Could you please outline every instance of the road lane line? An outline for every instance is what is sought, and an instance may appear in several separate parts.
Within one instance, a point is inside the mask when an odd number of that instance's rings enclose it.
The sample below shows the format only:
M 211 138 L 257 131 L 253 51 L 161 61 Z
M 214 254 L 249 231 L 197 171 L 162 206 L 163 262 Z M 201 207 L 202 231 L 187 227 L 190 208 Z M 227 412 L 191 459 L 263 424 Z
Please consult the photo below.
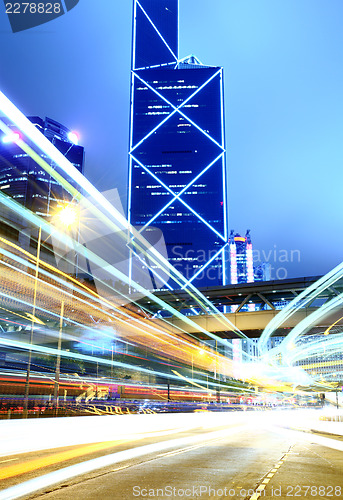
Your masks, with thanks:
M 202 444 L 198 445 L 182 449 L 177 451 L 165 453 L 166 454 L 160 454 L 155 458 L 160 458 L 177 455 L 180 454 L 191 451 L 192 450 L 200 448 L 204 446 L 205 445 Z
M 35 459 L 25 463 L 6 467 L 0 470 L 0 480 L 6 479 L 42 468 L 85 455 L 110 448 L 120 444 L 132 442 L 144 439 L 150 437 L 164 436 L 178 432 L 176 429 L 169 431 L 159 431 L 155 433 L 143 433 L 140 435 L 120 440 L 110 441 L 81 446 L 76 449 L 47 456 L 39 459 Z M 12 460 L 19 460 L 17 459 L 9 459 Z
M 112 470 L 111 472 L 117 472 L 121 470 L 126 469 L 130 467 L 131 467 L 130 463 L 129 465 L 123 466 Z
M 137 441 L 151 437 L 155 437 L 164 436 L 180 432 L 180 428 L 167 431 L 159 431 L 152 433 L 143 433 L 140 435 L 129 437 L 125 439 L 104 442 L 81 446 L 76 449 L 49 455 L 39 459 L 35 459 L 24 463 L 5 467 L 0 470 L 0 480 L 8 479 L 15 476 L 24 474 L 31 471 L 53 465 L 89 454 L 104 450 L 124 443 L 128 443 Z M 10 459 L 7 461 L 14 460 L 19 460 L 19 458 L 15 459 Z
M 15 461 L 19 459 L 17 458 L 11 458 L 13 459 L 8 459 L 0 461 L 0 463 L 10 462 L 11 461 Z
M 107 449 L 127 442 L 126 440 L 118 440 L 110 442 L 84 446 L 80 448 L 43 457 L 19 464 L 5 467 L 0 470 L 0 480 L 6 479 L 42 468 L 75 458 L 88 454 Z
M 176 447 L 183 448 L 194 443 L 202 443 L 205 447 L 210 442 L 226 438 L 247 428 L 244 424 L 219 431 L 214 431 L 204 434 L 174 439 L 152 444 L 137 447 L 96 458 L 55 471 L 0 491 L 0 500 L 13 500 L 32 493 L 71 479 L 75 477 L 108 467 L 114 464 L 162 451 L 165 449 Z
M 265 495 L 264 491 L 267 485 L 278 470 L 284 463 L 284 460 L 290 452 L 286 452 L 282 457 L 277 463 L 278 464 L 273 466 L 275 467 L 269 471 L 264 477 L 264 479 L 263 479 L 255 490 L 254 494 L 248 499 L 251 500 L 257 500 L 262 494 Z

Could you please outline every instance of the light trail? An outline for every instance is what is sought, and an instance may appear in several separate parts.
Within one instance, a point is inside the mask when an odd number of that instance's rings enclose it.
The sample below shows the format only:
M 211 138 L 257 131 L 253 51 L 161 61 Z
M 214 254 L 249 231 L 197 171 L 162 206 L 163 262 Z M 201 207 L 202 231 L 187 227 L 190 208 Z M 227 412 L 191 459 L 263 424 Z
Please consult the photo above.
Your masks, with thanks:
M 62 242 L 66 242 L 71 247 L 75 247 L 79 254 L 85 258 L 92 261 L 100 268 L 105 268 L 121 281 L 128 283 L 128 278 L 113 266 L 110 265 L 100 257 L 94 254 L 79 243 L 72 240 L 71 237 L 60 231 L 43 220 L 8 197 L 4 194 L 0 192 L 0 202 L 14 211 L 18 212 L 31 223 L 38 227 L 42 226 L 42 230 L 50 235 L 52 234 Z M 139 285 L 135 283 L 135 287 L 140 291 L 143 296 L 146 295 L 153 301 L 157 302 L 161 308 L 168 310 L 171 314 L 176 316 L 184 322 L 191 326 L 198 328 L 209 337 L 226 346 L 228 345 L 220 338 L 203 328 L 199 327 L 188 317 L 176 310 L 160 299 L 156 297 L 150 292 Z M 75 283 L 79 284 L 76 280 L 61 272 L 64 276 Z M 26 252 L 30 259 L 35 262 L 35 257 L 31 254 Z M 40 264 L 44 267 L 49 267 L 49 265 L 41 261 Z M 179 327 L 180 332 L 186 332 Z M 17 251 L 21 250 L 18 246 Z
M 175 370 L 173 370 L 171 371 L 182 379 L 186 381 L 190 384 L 198 387 L 209 392 L 217 392 L 215 391 L 211 391 L 213 390 L 209 389 L 202 385 L 200 385 L 194 382 L 193 380 L 186 377 L 182 375 L 178 372 Z
M 262 354 L 265 352 L 267 341 L 275 332 L 280 327 L 287 322 L 287 320 L 299 310 L 313 301 L 318 295 L 343 277 L 343 263 L 341 263 L 328 273 L 303 291 L 296 297 L 272 319 L 264 330 L 258 342 L 258 346 Z
M 207 446 L 219 440 L 222 440 L 232 435 L 236 435 L 239 431 L 244 429 L 244 425 L 232 427 L 224 430 L 210 432 L 195 436 L 180 438 L 142 446 L 127 450 L 118 452 L 105 456 L 97 458 L 53 472 L 49 473 L 45 475 L 22 483 L 7 489 L 0 491 L 0 500 L 12 500 L 22 496 L 31 494 L 42 489 L 90 472 L 104 468 L 123 461 L 132 459 L 154 453 L 158 453 L 171 448 L 186 448 L 192 449 L 194 444 L 202 443 L 202 446 Z
M 340 322 L 343 318 L 343 317 L 341 317 L 333 323 L 325 330 L 323 334 L 325 335 L 329 335 L 330 332 L 332 328 Z
M 342 284 L 343 276 L 343 263 L 342 263 L 318 280 L 296 297 L 270 321 L 260 338 L 258 344 L 261 362 L 272 366 L 276 369 L 296 368 L 302 371 L 304 381 L 306 373 L 307 382 L 301 385 L 309 387 L 316 387 L 318 391 L 331 390 L 333 382 L 325 382 L 323 378 L 323 371 L 325 367 L 325 376 L 333 376 L 337 375 L 329 368 L 333 365 L 329 357 L 339 356 L 343 367 L 342 348 L 342 335 L 337 333 L 327 336 L 331 331 L 342 319 L 341 314 L 338 320 L 333 321 L 329 327 L 324 327 L 322 332 L 310 335 L 311 329 L 323 324 L 328 319 L 330 315 L 339 313 L 342 309 L 343 303 L 343 293 L 336 292 L 336 296 L 323 304 L 300 321 L 288 333 L 280 345 L 267 351 L 267 343 L 282 325 L 286 325 L 293 315 L 302 309 L 311 305 L 319 296 L 338 283 Z M 323 362 L 319 373 L 313 371 L 309 373 L 305 371 L 311 364 L 311 358 L 318 358 L 319 355 L 323 356 Z M 299 380 L 294 379 L 295 386 L 299 385 Z
M 4 94 L 0 91 L 0 108 L 9 119 L 46 154 L 68 175 L 76 181 L 82 189 L 89 194 L 101 207 L 103 211 L 99 210 L 84 197 L 53 169 L 43 159 L 21 140 L 17 141 L 18 145 L 29 154 L 35 155 L 35 160 L 72 195 L 74 199 L 81 199 L 92 212 L 115 232 L 125 230 L 132 236 L 131 240 L 136 248 L 139 241 L 138 249 L 148 256 L 151 262 L 164 269 L 175 279 L 177 283 L 184 284 L 187 280 L 173 266 L 136 231 L 128 222 L 94 187 L 49 141 L 35 127 L 11 102 Z M 189 284 L 186 290 L 204 311 L 207 307 L 222 320 L 227 328 L 235 332 L 238 336 L 245 337 L 210 301 L 193 286 Z M 150 293 L 136 283 L 132 283 L 124 274 L 120 279 L 124 282 L 134 286 L 139 292 L 151 297 Z M 7 134 L 11 131 L 0 119 L 0 128 Z M 178 315 L 178 311 L 174 310 L 169 306 L 165 307 L 174 315 Z M 156 296 L 153 300 L 159 302 Z M 110 220 L 105 214 L 111 216 Z
M 163 344 L 168 348 L 166 352 L 171 354 L 170 348 L 181 352 L 183 360 L 190 355 L 190 351 L 194 350 L 196 355 L 198 347 L 188 341 L 160 329 L 146 321 L 142 321 L 138 318 L 128 314 L 104 299 L 102 299 L 93 291 L 92 296 L 88 293 L 88 298 L 95 298 L 106 307 L 105 311 L 91 303 L 66 291 L 55 287 L 54 283 L 47 283 L 39 278 L 40 288 L 40 292 L 45 297 L 44 302 L 49 295 L 49 288 L 55 290 L 58 295 L 58 299 L 55 314 L 51 303 L 49 311 L 38 304 L 37 309 L 44 313 L 54 315 L 58 320 L 59 316 L 59 305 L 62 293 L 65 301 L 67 297 L 84 305 L 91 307 L 93 311 L 97 311 L 101 313 L 101 317 L 108 323 L 108 317 L 127 326 L 132 330 L 129 335 L 135 334 L 135 342 L 139 344 L 144 345 L 145 340 L 137 338 L 136 334 L 140 332 L 144 337 L 148 336 L 159 344 Z M 65 288 L 74 286 L 78 282 L 48 264 L 42 263 L 42 267 L 61 275 L 65 278 L 73 281 L 72 285 L 59 279 L 59 283 Z M 213 362 L 216 359 L 227 364 L 229 369 L 230 361 L 209 350 L 206 350 L 206 355 L 211 357 L 207 364 Z M 93 328 L 73 319 L 69 312 L 68 322 L 76 326 L 82 327 L 86 330 L 92 331 Z M 75 318 L 79 316 L 80 310 L 73 304 L 75 309 L 74 316 Z M 32 280 L 33 278 L 23 270 L 18 269 L 19 273 L 26 275 Z M 41 269 L 41 274 L 43 273 L 49 277 L 56 277 Z M 113 332 L 109 329 L 107 337 L 113 339 Z M 158 352 L 162 348 L 158 346 L 150 347 Z M 10 257 L 12 255 L 3 249 L 2 252 Z M 99 335 L 106 336 L 105 331 L 99 331 Z M 9 244 L 14 247 L 19 251 L 22 250 L 14 244 Z M 84 285 L 81 293 L 89 290 Z M 21 303 L 29 306 L 31 304 L 22 300 Z M 35 264 L 27 263 L 34 270 Z M 195 365 L 200 363 L 195 356 Z M 21 265 L 26 261 L 20 260 Z M 206 366 L 206 363 L 202 362 L 202 366 Z M 1 237 L 0 241 L 5 241 Z M 14 256 L 17 260 L 18 256 Z M 5 265 L 10 266 L 6 262 Z M 110 311 L 111 307 L 114 311 Z M 206 359 L 202 357 L 202 361 Z
M 0 109 L 23 134 L 34 144 L 35 150 L 20 137 L 15 137 L 15 143 L 66 190 L 102 224 L 128 243 L 128 248 L 147 257 L 150 269 L 154 272 L 156 267 L 188 293 L 195 303 L 194 307 L 213 314 L 223 324 L 223 329 L 233 331 L 238 337 L 245 338 L 247 342 L 252 342 L 229 321 L 227 317 L 176 270 L 136 229 L 132 227 L 122 214 L 103 196 L 91 184 L 17 108 L 0 91 Z M 57 269 L 41 264 L 41 276 L 39 280 L 39 286 L 49 290 L 49 300 L 56 303 L 50 311 L 40 306 L 41 313 L 58 317 L 57 306 L 57 294 L 62 291 L 57 286 L 64 287 L 63 296 L 71 301 L 73 287 L 77 285 L 79 295 L 73 298 L 77 304 L 77 312 L 87 316 L 95 322 L 102 321 L 109 323 L 112 321 L 121 323 L 126 329 L 122 334 L 126 341 L 130 340 L 129 329 L 135 337 L 135 343 L 142 345 L 148 340 L 152 351 L 161 350 L 164 355 L 170 355 L 187 362 L 187 357 L 196 353 L 199 346 L 189 340 L 190 336 L 182 327 L 177 327 L 177 333 L 171 321 L 166 318 L 161 318 L 162 327 L 154 325 L 146 317 L 144 321 L 138 313 L 125 311 L 113 301 L 94 293 L 89 287 L 84 287 L 75 280 L 57 273 Z M 262 362 L 265 362 L 265 370 L 251 363 L 247 371 L 250 380 L 258 383 L 265 380 L 264 374 L 268 372 L 267 364 L 273 366 L 281 381 L 287 379 L 282 368 L 286 367 L 289 352 L 298 339 L 323 318 L 334 310 L 342 306 L 343 293 L 331 300 L 298 324 L 285 339 L 277 350 L 267 353 L 266 344 L 272 335 L 299 310 L 309 306 L 320 294 L 343 277 L 343 263 L 342 263 L 295 298 L 268 324 L 258 343 Z M 97 269 L 106 269 L 108 275 L 133 288 L 141 295 L 148 297 L 164 310 L 187 325 L 228 348 L 227 342 L 194 322 L 191 318 L 181 313 L 140 285 L 132 280 L 104 258 L 92 252 L 77 241 L 19 205 L 0 192 L 0 203 L 22 216 L 32 224 L 74 251 Z M 204 360 L 194 359 L 195 363 L 205 369 L 209 369 L 212 362 L 219 363 L 222 375 L 232 375 L 233 369 L 230 361 L 207 347 Z M 78 184 L 78 190 L 42 158 L 42 153 Z M 138 302 L 130 295 L 117 291 L 114 287 L 110 287 L 117 298 L 121 297 L 142 309 Z M 78 320 L 69 314 L 67 321 L 86 330 L 94 326 Z M 113 332 L 113 325 L 107 325 L 108 331 L 103 331 L 99 334 L 110 339 Z M 0 119 L 0 128 L 7 134 L 13 131 Z M 35 261 L 35 257 L 30 254 L 26 256 L 30 269 Z M 44 272 L 46 278 L 55 281 L 49 284 L 42 279 Z M 17 299 L 22 305 L 29 306 L 28 301 Z M 338 344 L 328 344 L 332 353 Z M 20 272 L 29 280 L 29 273 Z M 338 319 L 324 334 L 328 334 Z M 7 253 L 7 257 L 15 258 L 13 254 Z M 171 193 L 176 199 L 179 194 Z M 9 299 L 9 293 L 2 296 Z M 80 192 L 88 194 L 88 199 Z M 277 357 L 281 354 L 281 362 Z M 101 278 L 99 282 L 105 285 Z M 62 284 L 63 279 L 68 280 Z M 145 311 L 150 312 L 146 306 Z
M 178 376 L 155 370 L 151 370 L 138 366 L 134 366 L 127 363 L 106 359 L 96 356 L 91 356 L 68 351 L 60 350 L 43 346 L 21 342 L 9 339 L 0 338 L 0 346 L 15 348 L 22 350 L 31 350 L 38 353 L 47 354 L 55 356 L 59 355 L 62 357 L 78 360 L 87 361 L 93 363 L 99 363 L 99 365 L 125 368 L 129 370 L 141 373 L 153 375 L 168 379 L 179 380 Z M 212 387 L 217 387 L 223 390 L 233 389 L 237 390 L 237 386 L 230 385 L 228 383 L 224 386 L 221 384 L 209 381 L 208 384 Z M 198 379 L 193 379 L 196 382 L 200 383 L 204 381 Z
M 77 449 L 61 452 L 56 454 L 52 454 L 22 463 L 4 467 L 0 471 L 0 480 L 6 479 L 27 473 L 32 471 L 50 466 L 89 454 L 108 449 L 132 441 L 128 439 L 114 441 L 83 446 Z

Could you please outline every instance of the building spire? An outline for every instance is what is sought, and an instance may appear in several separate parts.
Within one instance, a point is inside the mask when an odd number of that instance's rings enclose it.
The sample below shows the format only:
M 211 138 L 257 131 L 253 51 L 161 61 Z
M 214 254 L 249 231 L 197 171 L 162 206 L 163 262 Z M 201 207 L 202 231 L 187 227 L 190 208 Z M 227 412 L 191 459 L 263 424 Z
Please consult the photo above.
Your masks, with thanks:
M 133 50 L 132 59 L 132 69 L 134 70 L 172 64 L 176 64 L 178 59 L 178 17 L 179 13 L 178 0 L 134 0 Z

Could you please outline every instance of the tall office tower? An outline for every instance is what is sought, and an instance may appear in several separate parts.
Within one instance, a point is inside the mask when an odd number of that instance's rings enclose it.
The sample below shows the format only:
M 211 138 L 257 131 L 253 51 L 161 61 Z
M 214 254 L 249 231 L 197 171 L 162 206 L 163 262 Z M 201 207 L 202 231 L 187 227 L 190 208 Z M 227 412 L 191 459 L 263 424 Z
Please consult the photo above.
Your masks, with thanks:
M 49 217 L 59 207 L 71 202 L 71 195 L 54 179 L 27 154 L 21 149 L 11 137 L 3 135 L 0 141 L 0 190 L 13 198 L 19 203 L 42 217 Z M 83 172 L 84 156 L 84 148 L 72 142 L 73 137 L 71 131 L 57 122 L 49 118 L 42 119 L 36 116 L 28 118 L 54 145 L 81 173 Z M 52 164 L 45 156 L 41 155 L 56 170 L 56 165 Z M 14 134 L 20 134 L 9 124 Z M 70 183 L 74 181 L 69 178 Z
M 253 255 L 252 244 L 250 234 L 250 230 L 247 230 L 245 237 L 240 236 L 237 232 L 235 235 L 233 229 L 230 234 L 229 242 L 230 254 L 230 264 L 231 284 L 255 282 L 254 276 Z
M 8 123 L 9 127 L 13 132 L 9 135 L 0 134 L 0 191 L 12 198 L 21 205 L 48 221 L 58 211 L 71 202 L 73 196 L 16 144 L 16 134 L 20 137 L 21 133 Z M 35 116 L 28 118 L 81 173 L 83 172 L 84 158 L 84 148 L 74 143 L 75 139 L 71 131 L 57 122 L 48 118 L 42 119 Z M 0 203 L 0 235 L 18 243 L 20 247 L 32 252 L 37 247 L 38 229 L 33 227 L 29 227 L 27 222 L 20 212 L 7 209 L 5 205 Z M 50 259 L 54 264 L 54 254 L 51 248 L 51 242 L 44 242 L 43 258 Z M 40 156 L 49 163 L 51 167 L 62 174 L 57 166 L 41 152 Z M 68 178 L 69 183 L 74 184 L 73 179 Z M 30 141 L 26 141 L 30 146 L 34 148 Z
M 227 221 L 225 154 L 223 95 L 223 68 L 204 65 L 194 56 L 178 59 L 178 0 L 134 0 L 132 67 L 128 217 L 130 222 L 147 236 L 152 227 L 162 230 L 167 248 L 169 262 L 191 283 L 197 286 L 216 286 L 224 284 L 228 281 L 225 256 L 228 245 Z M 177 288 L 178 284 L 170 280 L 166 287 Z

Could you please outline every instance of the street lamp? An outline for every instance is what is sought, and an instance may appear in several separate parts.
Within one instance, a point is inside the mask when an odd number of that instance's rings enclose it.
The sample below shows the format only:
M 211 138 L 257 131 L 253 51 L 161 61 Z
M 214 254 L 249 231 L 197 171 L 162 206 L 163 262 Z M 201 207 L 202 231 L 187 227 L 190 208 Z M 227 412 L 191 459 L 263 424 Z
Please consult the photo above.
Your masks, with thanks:
M 79 135 L 78 133 L 74 131 L 70 131 L 68 134 L 68 137 L 69 141 L 75 145 L 78 145 L 79 143 Z
M 54 396 L 53 398 L 56 415 L 57 416 L 58 416 L 59 394 L 59 386 L 60 370 L 60 366 L 61 354 L 60 356 L 62 341 L 63 318 L 64 314 L 64 302 L 62 299 L 61 303 L 60 318 L 59 327 L 58 348 L 58 352 L 56 360 L 55 376 L 54 387 Z
M 192 373 L 192 382 L 194 378 L 194 355 L 192 351 L 191 356 L 192 370 L 191 375 Z M 199 349 L 198 352 L 199 355 L 201 355 L 205 354 L 205 351 L 203 349 Z
M 7 135 L 3 136 L 2 141 L 5 144 L 16 143 L 20 138 L 20 134 L 17 132 L 13 132 Z
M 63 325 L 64 315 L 64 307 L 65 303 L 63 299 L 61 302 L 58 343 L 55 372 L 54 391 L 53 399 L 54 403 L 56 417 L 58 415 L 59 397 L 59 388 L 60 370 L 61 358 L 62 336 Z M 55 215 L 57 222 L 60 222 L 64 227 L 68 229 L 75 224 L 78 218 L 76 209 L 70 204 L 64 207 L 58 211 Z
M 30 347 L 28 355 L 27 371 L 26 375 L 25 388 L 24 404 L 23 413 L 23 418 L 27 418 L 28 412 L 28 403 L 30 383 L 30 376 L 32 356 L 33 332 L 35 320 L 37 294 L 38 277 L 39 271 L 40 250 L 41 248 L 41 239 L 42 229 L 40 225 L 39 227 L 37 245 L 36 263 L 35 270 L 34 292 L 32 314 L 32 318 L 30 334 Z
M 78 261 L 78 256 L 75 245 L 77 244 L 74 242 L 79 240 L 79 229 L 80 217 L 79 210 L 75 203 L 69 202 L 68 204 L 58 207 L 52 217 L 52 223 L 56 229 L 65 232 L 70 237 L 69 241 L 72 241 L 73 250 L 69 243 L 63 243 L 59 240 L 55 242 L 56 246 L 60 250 L 59 261 L 61 265 L 66 266 L 62 268 L 67 274 L 71 274 L 77 277 Z M 74 256 L 73 261 L 68 257 L 71 250 Z M 54 243 L 53 233 L 52 238 Z M 72 269 L 69 268 L 71 264 Z
M 67 228 L 68 228 L 76 223 L 77 219 L 77 212 L 75 208 L 70 204 L 64 207 L 57 212 L 56 215 L 57 221 Z
M 42 227 L 39 225 L 37 244 L 37 248 L 35 272 L 34 291 L 32 313 L 32 318 L 30 334 L 30 347 L 28 355 L 27 371 L 26 376 L 23 414 L 23 418 L 27 418 L 28 414 L 28 405 L 30 385 L 30 376 L 32 360 L 32 351 L 33 339 L 34 325 L 36 321 L 35 316 L 36 312 L 37 294 L 40 259 L 42 232 Z M 58 402 L 59 377 L 60 367 L 60 359 L 61 339 L 63 322 L 64 306 L 64 300 L 61 304 L 59 337 L 58 344 L 58 353 L 56 362 L 56 366 L 54 390 L 54 400 Z M 55 214 L 60 222 L 66 227 L 71 226 L 77 219 L 76 210 L 70 205 L 68 205 Z

